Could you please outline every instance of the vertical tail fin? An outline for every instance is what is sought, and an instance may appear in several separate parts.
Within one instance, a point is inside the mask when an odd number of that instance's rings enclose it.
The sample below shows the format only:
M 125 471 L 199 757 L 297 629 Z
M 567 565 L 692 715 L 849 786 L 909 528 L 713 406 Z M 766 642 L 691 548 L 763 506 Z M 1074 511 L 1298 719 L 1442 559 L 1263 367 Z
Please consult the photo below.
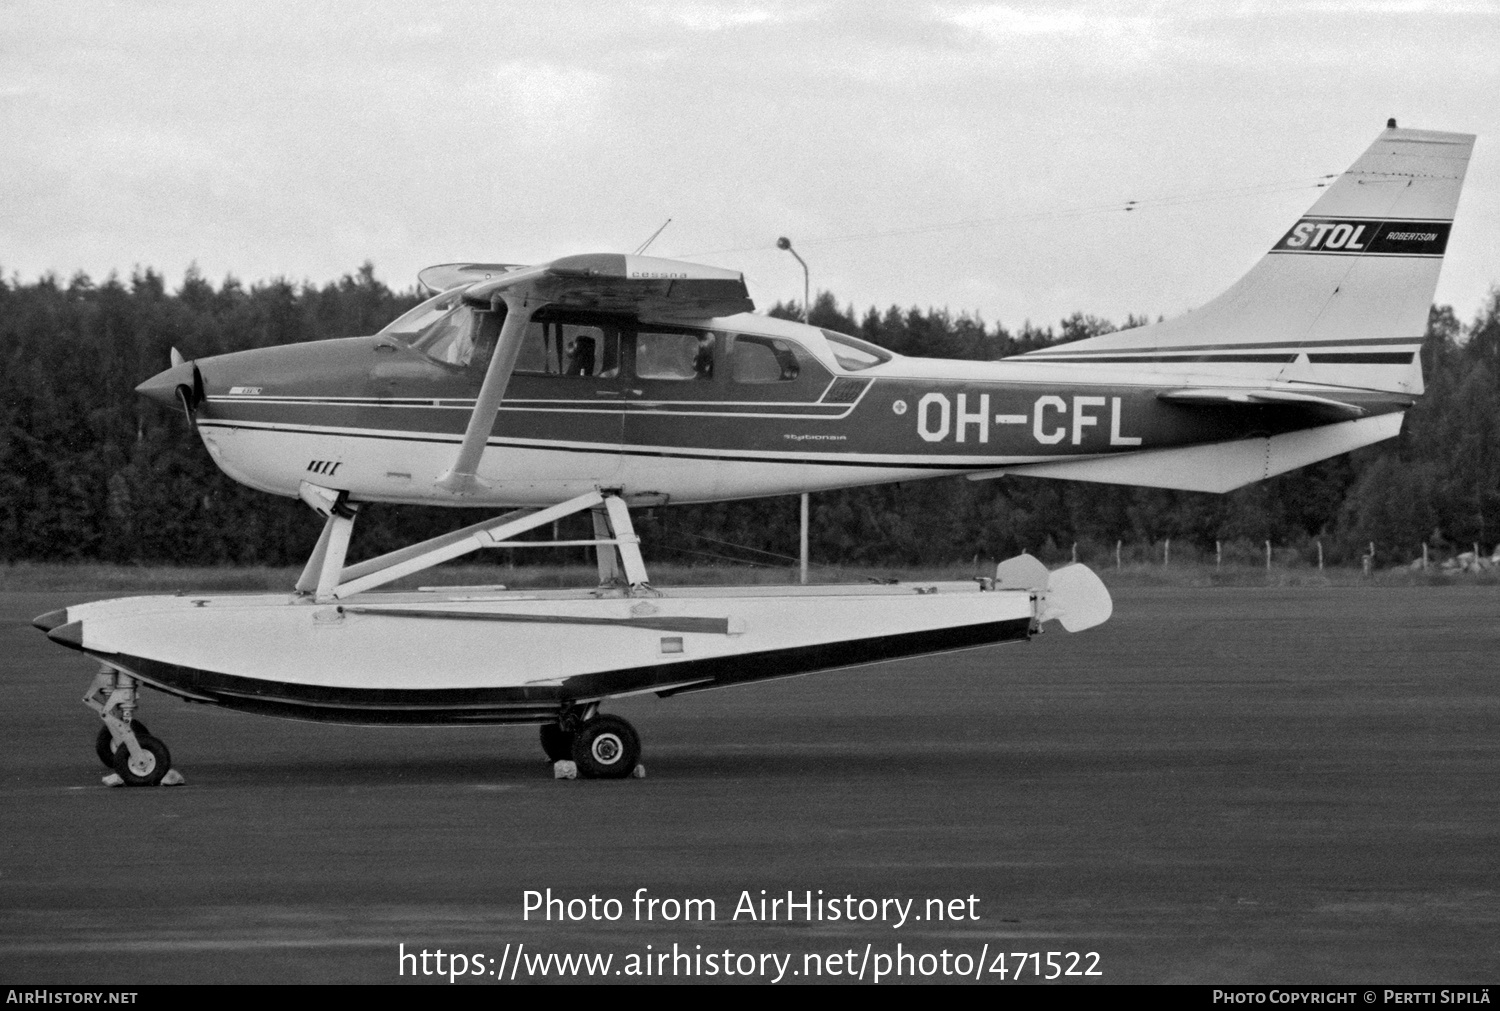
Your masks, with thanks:
M 1395 128 L 1394 120 L 1364 154 L 1341 175 L 1243 278 L 1197 311 L 1160 323 L 1042 350 L 1026 358 L 1085 361 L 1108 352 L 1108 361 L 1175 373 L 1212 374 L 1233 379 L 1308 383 L 1414 394 L 1422 393 L 1422 378 L 1417 357 L 1473 142 L 1474 135 Z

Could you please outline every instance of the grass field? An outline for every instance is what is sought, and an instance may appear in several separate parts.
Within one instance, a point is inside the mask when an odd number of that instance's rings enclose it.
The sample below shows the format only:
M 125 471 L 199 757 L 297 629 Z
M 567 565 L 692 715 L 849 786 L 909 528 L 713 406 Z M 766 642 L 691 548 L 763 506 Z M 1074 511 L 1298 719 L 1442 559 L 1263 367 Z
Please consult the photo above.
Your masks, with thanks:
M 279 591 L 292 587 L 301 572 L 297 567 L 200 567 L 140 566 L 94 563 L 17 563 L 0 565 L 0 592 L 212 592 Z M 1128 563 L 1117 569 L 1108 563 L 1094 567 L 1107 585 L 1124 587 L 1223 586 L 1246 587 L 1409 586 L 1500 585 L 1500 572 L 1448 573 L 1434 567 L 1425 571 L 1402 567 L 1378 570 L 1368 576 L 1357 568 L 1289 566 L 1187 564 L 1171 565 Z M 529 588 L 591 585 L 597 578 L 592 565 L 514 567 L 470 564 L 441 566 L 389 585 L 386 589 L 408 589 L 428 585 L 503 585 Z M 746 566 L 695 566 L 653 564 L 648 567 L 655 585 L 666 586 L 794 583 L 797 577 L 796 569 Z M 966 579 L 994 572 L 991 563 L 924 567 L 813 567 L 809 578 L 816 583 L 857 583 L 877 579 L 909 581 Z

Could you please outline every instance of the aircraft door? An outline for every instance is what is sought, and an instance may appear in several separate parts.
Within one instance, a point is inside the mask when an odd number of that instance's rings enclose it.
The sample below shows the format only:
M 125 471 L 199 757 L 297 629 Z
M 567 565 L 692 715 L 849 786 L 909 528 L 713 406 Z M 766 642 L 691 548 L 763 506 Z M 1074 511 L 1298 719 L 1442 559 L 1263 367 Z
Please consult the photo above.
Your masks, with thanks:
M 626 390 L 625 438 L 626 448 L 624 486 L 626 493 L 644 496 L 666 495 L 668 500 L 700 500 L 716 494 L 722 465 L 711 450 L 721 435 L 717 432 L 719 391 L 716 377 L 722 334 L 709 330 L 663 324 L 638 323 L 627 343 L 626 364 L 633 379 Z
M 568 314 L 542 311 L 531 321 L 503 404 L 502 415 L 505 433 L 521 440 L 550 442 L 560 450 L 550 465 L 559 480 L 573 482 L 584 480 L 608 485 L 618 478 L 628 382 L 626 329 L 613 319 L 591 314 Z

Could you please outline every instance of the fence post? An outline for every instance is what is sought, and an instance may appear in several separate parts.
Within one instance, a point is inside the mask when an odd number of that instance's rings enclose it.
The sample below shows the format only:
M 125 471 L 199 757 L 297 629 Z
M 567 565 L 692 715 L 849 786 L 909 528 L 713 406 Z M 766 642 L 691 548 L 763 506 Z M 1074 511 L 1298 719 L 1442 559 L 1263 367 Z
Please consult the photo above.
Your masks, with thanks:
M 1222 542 L 1217 540 L 1216 541 L 1216 568 L 1222 568 Z
M 1072 561 L 1075 565 L 1078 561 L 1078 557 L 1077 542 L 1075 541 L 1072 545 Z
M 1422 545 L 1422 567 L 1423 571 L 1427 570 L 1429 566 L 1429 546 L 1425 541 Z
M 1169 567 L 1170 561 L 1170 538 L 1166 538 L 1164 544 L 1164 568 Z
M 1115 555 L 1116 566 L 1117 572 L 1121 567 L 1121 554 L 1122 540 L 1117 540 L 1117 543 Z
M 804 584 L 808 583 L 809 569 L 809 530 L 810 510 L 809 493 L 803 492 L 800 497 L 799 510 L 800 527 L 799 532 L 799 583 Z
M 1265 541 L 1266 557 L 1266 568 L 1268 573 L 1272 566 L 1272 543 L 1269 539 Z
M 1324 569 L 1323 547 L 1320 540 L 1317 541 L 1318 561 L 1318 568 L 1320 572 Z

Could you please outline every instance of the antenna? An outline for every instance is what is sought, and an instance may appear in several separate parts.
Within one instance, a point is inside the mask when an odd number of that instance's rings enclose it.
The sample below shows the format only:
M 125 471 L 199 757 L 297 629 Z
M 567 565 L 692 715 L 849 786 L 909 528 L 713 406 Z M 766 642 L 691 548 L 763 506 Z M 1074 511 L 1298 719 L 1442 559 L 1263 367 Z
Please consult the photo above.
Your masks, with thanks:
M 665 229 L 673 220 L 669 217 L 649 238 L 636 249 L 632 255 L 642 255 L 645 251 Z

